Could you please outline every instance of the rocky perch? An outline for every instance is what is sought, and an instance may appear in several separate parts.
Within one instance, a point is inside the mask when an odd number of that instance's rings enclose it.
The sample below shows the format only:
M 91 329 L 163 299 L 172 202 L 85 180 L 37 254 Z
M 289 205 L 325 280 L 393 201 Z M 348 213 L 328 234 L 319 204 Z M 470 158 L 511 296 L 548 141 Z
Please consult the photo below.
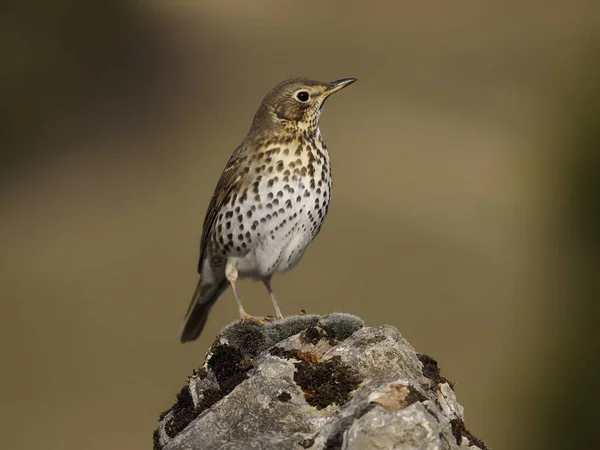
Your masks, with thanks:
M 337 313 L 326 316 L 302 315 L 263 325 L 236 322 L 223 329 L 210 349 L 201 368 L 192 375 L 177 396 L 175 404 L 160 416 L 159 428 L 154 432 L 154 450 L 213 449 L 352 449 L 486 449 L 485 445 L 465 429 L 462 406 L 457 402 L 451 382 L 441 376 L 435 360 L 414 350 L 395 328 L 390 326 L 365 327 L 361 319 L 352 315 Z

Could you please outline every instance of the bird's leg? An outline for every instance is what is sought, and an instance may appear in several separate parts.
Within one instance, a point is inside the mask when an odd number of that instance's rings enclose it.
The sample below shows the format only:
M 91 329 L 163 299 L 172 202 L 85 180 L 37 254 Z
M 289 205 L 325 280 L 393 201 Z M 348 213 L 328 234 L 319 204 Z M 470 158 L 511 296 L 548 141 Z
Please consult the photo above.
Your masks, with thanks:
M 268 279 L 263 279 L 263 283 L 269 293 L 272 300 L 273 305 L 275 309 L 277 318 L 279 319 L 283 319 L 284 317 L 282 314 L 275 296 L 270 283 L 270 278 L 266 278 Z
M 238 271 L 236 265 L 230 260 L 228 260 L 226 265 L 225 272 L 226 277 L 232 287 L 233 292 L 237 302 L 239 311 L 240 318 L 245 321 L 250 321 L 258 323 L 262 325 L 264 324 L 264 320 L 261 318 L 252 316 L 247 313 L 244 309 L 242 305 L 240 297 L 238 292 L 236 283 L 238 276 Z

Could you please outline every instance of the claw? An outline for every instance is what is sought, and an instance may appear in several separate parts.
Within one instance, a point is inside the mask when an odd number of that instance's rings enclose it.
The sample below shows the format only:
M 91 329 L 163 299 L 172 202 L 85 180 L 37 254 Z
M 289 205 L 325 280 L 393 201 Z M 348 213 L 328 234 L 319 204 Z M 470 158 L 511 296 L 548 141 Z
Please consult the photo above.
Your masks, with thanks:
M 256 323 L 260 325 L 264 325 L 265 323 L 265 318 L 253 316 L 248 314 L 243 310 L 241 310 L 240 313 L 240 318 L 242 322 L 251 322 Z

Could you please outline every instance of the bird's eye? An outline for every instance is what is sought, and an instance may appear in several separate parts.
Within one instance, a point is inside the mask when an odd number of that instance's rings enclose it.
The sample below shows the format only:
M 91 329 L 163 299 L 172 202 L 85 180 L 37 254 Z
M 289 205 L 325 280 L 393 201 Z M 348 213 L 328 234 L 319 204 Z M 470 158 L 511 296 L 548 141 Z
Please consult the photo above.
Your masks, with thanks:
M 305 102 L 308 101 L 309 97 L 309 93 L 306 91 L 300 91 L 296 94 L 296 98 L 301 102 Z

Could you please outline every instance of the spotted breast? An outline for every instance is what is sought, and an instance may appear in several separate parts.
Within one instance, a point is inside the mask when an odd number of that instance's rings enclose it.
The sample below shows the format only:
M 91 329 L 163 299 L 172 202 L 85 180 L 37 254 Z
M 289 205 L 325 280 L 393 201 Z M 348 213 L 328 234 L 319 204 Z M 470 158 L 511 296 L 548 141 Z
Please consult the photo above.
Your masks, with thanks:
M 239 195 L 232 195 L 221 209 L 211 236 L 212 256 L 234 259 L 240 277 L 250 277 L 258 280 L 271 277 L 275 273 L 282 273 L 294 267 L 299 261 L 307 247 L 320 230 L 329 206 L 332 184 L 329 154 L 319 133 L 313 138 L 301 135 L 297 138 L 274 139 L 275 143 L 263 144 L 264 149 L 248 162 L 245 184 Z

